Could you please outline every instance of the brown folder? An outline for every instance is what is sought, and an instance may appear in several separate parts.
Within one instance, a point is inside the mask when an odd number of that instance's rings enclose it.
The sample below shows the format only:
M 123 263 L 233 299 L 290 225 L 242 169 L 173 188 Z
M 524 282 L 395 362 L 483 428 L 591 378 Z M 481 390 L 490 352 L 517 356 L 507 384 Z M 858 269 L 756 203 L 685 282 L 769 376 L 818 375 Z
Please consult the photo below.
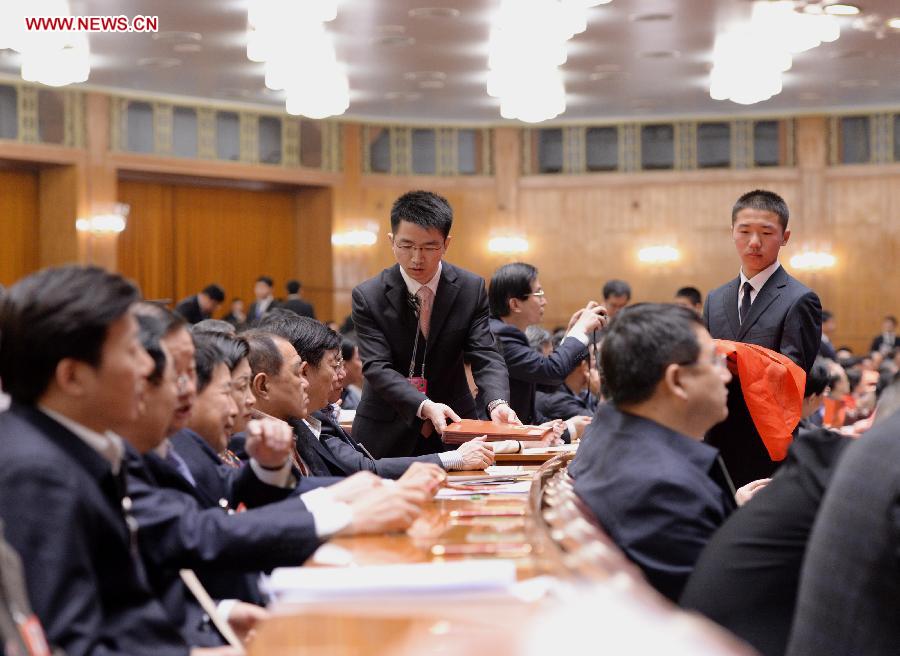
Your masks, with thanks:
M 486 435 L 487 441 L 517 440 L 522 441 L 540 441 L 550 429 L 546 429 L 534 426 L 525 426 L 509 424 L 497 424 L 491 421 L 463 419 L 447 426 L 443 434 L 443 441 L 447 444 L 461 444 L 479 436 Z

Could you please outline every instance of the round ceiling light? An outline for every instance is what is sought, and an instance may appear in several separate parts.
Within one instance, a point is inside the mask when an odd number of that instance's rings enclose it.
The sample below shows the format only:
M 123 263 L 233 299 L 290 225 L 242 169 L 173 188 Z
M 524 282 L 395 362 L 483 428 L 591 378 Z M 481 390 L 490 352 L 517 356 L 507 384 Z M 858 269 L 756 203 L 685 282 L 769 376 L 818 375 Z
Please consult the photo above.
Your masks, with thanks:
M 841 3 L 837 3 L 824 6 L 823 11 L 827 14 L 837 16 L 849 16 L 858 15 L 861 10 L 857 5 Z
M 894 17 L 887 20 L 886 23 L 887 27 L 892 28 L 890 29 L 900 30 L 900 17 Z
M 445 7 L 421 7 L 408 10 L 408 16 L 411 18 L 447 18 L 452 19 L 460 17 L 460 12 L 458 9 Z

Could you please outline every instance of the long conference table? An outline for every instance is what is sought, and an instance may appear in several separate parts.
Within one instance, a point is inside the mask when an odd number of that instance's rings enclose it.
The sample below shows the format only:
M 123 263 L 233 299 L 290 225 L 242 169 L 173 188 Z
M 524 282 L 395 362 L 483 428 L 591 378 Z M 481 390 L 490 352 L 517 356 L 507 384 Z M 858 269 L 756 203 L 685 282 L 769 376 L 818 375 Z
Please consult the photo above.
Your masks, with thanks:
M 432 596 L 374 595 L 306 603 L 273 602 L 267 619 L 248 646 L 249 656 L 341 656 L 377 654 L 419 654 L 513 656 L 563 648 L 570 653 L 723 655 L 733 656 L 756 653 L 703 618 L 683 612 L 652 590 L 579 503 L 565 469 L 573 454 L 559 454 L 539 465 L 530 460 L 518 468 L 517 476 L 529 482 L 526 494 L 499 495 L 475 493 L 433 500 L 410 529 L 404 534 L 337 538 L 324 545 L 303 567 L 363 568 L 372 565 L 502 560 L 515 562 L 516 593 Z M 448 482 L 471 476 L 472 472 L 451 473 Z

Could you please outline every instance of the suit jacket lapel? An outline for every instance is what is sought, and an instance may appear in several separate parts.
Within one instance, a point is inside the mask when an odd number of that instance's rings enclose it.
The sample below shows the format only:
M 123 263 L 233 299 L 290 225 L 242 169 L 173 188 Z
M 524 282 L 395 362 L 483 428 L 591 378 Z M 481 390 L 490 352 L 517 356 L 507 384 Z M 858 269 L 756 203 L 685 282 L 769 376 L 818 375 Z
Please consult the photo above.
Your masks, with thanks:
M 741 327 L 738 311 L 738 296 L 740 284 L 740 276 L 731 282 L 722 297 L 723 310 L 727 319 L 733 335 L 735 339 L 739 338 Z
M 787 283 L 787 274 L 782 267 L 779 267 L 767 281 L 763 287 L 758 293 L 751 306 L 748 315 L 740 326 L 740 331 L 737 337 L 738 341 L 742 340 L 752 326 L 759 318 L 769 305 L 770 305 L 780 296 L 781 290 Z
M 429 329 L 429 340 L 432 344 L 436 343 L 436 338 L 447 319 L 451 308 L 459 292 L 459 287 L 456 282 L 457 276 L 454 267 L 443 262 L 441 276 L 437 291 L 434 301 Z
M 410 330 L 414 330 L 415 326 L 415 315 L 409 304 L 409 296 L 407 287 L 400 273 L 399 263 L 386 270 L 383 276 L 383 281 L 385 288 L 385 296 L 390 304 L 404 323 L 409 326 Z
M 315 436 L 310 428 L 300 420 L 291 420 L 297 432 L 297 442 L 298 450 L 303 458 L 307 460 L 307 455 L 312 452 L 321 459 L 324 463 L 328 463 L 346 475 L 353 472 L 348 472 L 325 445 Z M 307 466 L 314 467 L 313 463 L 307 462 Z

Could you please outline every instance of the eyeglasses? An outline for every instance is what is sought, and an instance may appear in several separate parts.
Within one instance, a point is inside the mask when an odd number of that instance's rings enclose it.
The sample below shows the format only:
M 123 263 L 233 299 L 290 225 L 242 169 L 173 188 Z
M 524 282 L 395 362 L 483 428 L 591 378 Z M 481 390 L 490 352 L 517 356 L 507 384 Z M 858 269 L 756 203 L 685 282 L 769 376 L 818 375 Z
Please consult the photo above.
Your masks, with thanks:
M 528 296 L 541 297 L 545 296 L 545 291 L 543 290 L 539 290 L 539 291 L 532 292 L 522 295 L 526 297 Z
M 189 387 L 189 386 L 192 381 L 192 376 L 186 374 L 182 374 L 177 377 L 176 382 L 176 389 L 179 394 L 185 393 Z
M 412 244 L 402 243 L 393 245 L 403 253 L 408 253 L 415 250 L 418 250 L 424 253 L 431 254 L 439 252 L 443 247 L 439 245 L 434 245 L 416 246 Z
M 335 372 L 338 372 L 345 367 L 345 362 L 343 358 L 338 358 L 340 359 L 336 360 L 334 364 L 330 365 Z

